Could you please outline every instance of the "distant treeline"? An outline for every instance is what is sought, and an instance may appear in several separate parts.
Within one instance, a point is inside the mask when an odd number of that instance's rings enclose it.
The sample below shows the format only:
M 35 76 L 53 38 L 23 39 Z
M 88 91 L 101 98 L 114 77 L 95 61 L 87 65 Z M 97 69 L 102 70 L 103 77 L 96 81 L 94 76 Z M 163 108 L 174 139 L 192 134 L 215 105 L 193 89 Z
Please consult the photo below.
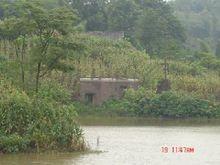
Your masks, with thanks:
M 191 49 L 198 49 L 201 41 L 206 43 L 209 47 L 210 50 L 218 56 L 220 56 L 220 28 L 219 30 L 220 22 L 220 1 L 218 0 L 175 0 L 170 3 L 173 8 L 174 8 L 175 14 L 181 22 L 181 23 L 184 27 L 186 29 L 187 35 L 187 46 Z
M 146 50 L 146 52 L 152 56 L 157 56 L 162 57 L 167 55 L 180 58 L 194 54 L 196 50 L 200 50 L 200 45 L 205 43 L 210 51 L 220 57 L 220 44 L 219 40 L 220 34 L 219 26 L 220 22 L 219 17 L 220 2 L 217 0 L 179 0 L 166 2 L 162 0 L 81 0 L 40 0 L 38 1 L 44 4 L 46 8 L 51 8 L 65 6 L 72 10 L 78 18 L 77 21 L 77 28 L 83 31 L 114 31 L 112 32 L 121 31 L 125 32 L 125 37 L 137 48 L 141 50 Z M 0 18 L 2 18 L 9 13 L 7 12 L 13 13 L 13 9 L 7 10 L 1 4 L 0 11 Z M 0 3 L 7 3 L 25 2 L 26 0 L 22 1 L 18 0 L 11 1 L 9 0 L 5 0 Z M 29 1 L 30 3 L 35 1 Z
M 139 49 L 144 50 L 151 55 L 161 56 L 166 53 L 168 54 L 167 50 L 172 50 L 174 49 L 179 51 L 183 48 L 183 44 L 186 38 L 184 30 L 179 20 L 174 16 L 173 11 L 169 4 L 168 4 L 162 0 L 110 0 L 57 0 L 39 0 L 48 8 L 52 8 L 55 6 L 66 6 L 69 8 L 73 9 L 78 17 L 78 27 L 87 31 L 123 31 L 127 39 L 132 42 L 133 45 Z M 4 13 L 4 9 L 0 9 L 0 17 L 3 17 Z M 19 0 L 15 1 L 8 1 L 12 3 L 19 2 Z

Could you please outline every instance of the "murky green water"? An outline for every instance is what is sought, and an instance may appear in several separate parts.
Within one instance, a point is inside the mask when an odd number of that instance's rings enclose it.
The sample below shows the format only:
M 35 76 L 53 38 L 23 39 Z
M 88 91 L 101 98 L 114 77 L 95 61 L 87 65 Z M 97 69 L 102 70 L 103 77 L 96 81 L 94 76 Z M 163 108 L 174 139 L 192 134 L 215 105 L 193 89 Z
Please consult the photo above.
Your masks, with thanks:
M 92 150 L 102 151 L 101 152 L 87 153 L 82 153 L 38 154 L 26 154 L 4 155 L 0 155 L 0 165 L 187 165 L 220 165 L 220 126 L 219 121 L 215 120 L 210 121 L 206 120 L 202 120 L 192 121 L 194 120 L 180 121 L 147 119 L 126 119 L 122 118 L 108 119 L 101 120 L 97 118 L 92 120 L 91 119 L 81 120 L 84 125 L 83 127 L 85 131 L 85 136 Z M 181 152 L 173 153 L 171 147 L 189 147 L 194 148 L 194 153 Z M 168 147 L 168 153 L 164 153 L 161 151 L 161 147 Z M 97 137 L 99 137 L 99 143 L 97 146 Z

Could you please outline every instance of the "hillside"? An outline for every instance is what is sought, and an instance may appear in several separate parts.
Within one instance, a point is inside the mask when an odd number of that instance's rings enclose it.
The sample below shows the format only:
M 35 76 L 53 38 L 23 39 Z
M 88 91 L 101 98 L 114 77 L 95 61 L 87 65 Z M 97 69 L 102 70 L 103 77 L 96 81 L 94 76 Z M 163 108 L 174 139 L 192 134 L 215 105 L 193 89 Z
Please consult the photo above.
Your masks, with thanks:
M 179 19 L 183 25 L 186 29 L 188 39 L 187 42 L 190 49 L 199 49 L 200 42 L 203 41 L 208 44 L 213 53 L 215 53 L 217 47 L 219 42 L 220 34 L 219 25 L 220 27 L 220 18 L 219 20 L 220 12 L 220 1 L 216 0 L 176 0 L 171 2 L 170 3 L 173 8 L 174 8 L 175 14 Z

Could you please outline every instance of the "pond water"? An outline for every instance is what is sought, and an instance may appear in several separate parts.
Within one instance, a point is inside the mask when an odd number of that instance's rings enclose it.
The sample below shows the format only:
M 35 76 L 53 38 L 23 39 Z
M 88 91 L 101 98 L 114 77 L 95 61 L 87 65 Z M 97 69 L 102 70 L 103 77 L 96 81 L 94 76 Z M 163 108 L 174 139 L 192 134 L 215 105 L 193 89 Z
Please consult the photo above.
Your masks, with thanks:
M 110 119 L 112 120 L 107 119 L 103 120 L 94 119 L 92 120 L 84 120 L 83 124 L 83 128 L 85 131 L 85 136 L 91 148 L 96 152 L 86 153 L 72 153 L 28 154 L 20 154 L 0 155 L 0 165 L 220 165 L 220 124 L 216 121 L 208 122 L 210 121 L 173 121 L 137 119 Z

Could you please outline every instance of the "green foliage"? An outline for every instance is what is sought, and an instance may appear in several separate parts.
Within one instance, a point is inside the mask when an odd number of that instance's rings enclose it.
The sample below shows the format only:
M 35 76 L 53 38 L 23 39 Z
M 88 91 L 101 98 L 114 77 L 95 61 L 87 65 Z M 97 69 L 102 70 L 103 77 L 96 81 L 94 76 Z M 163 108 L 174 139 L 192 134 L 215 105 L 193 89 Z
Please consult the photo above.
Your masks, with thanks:
M 48 149 L 59 149 L 72 151 L 85 149 L 85 145 L 83 137 L 83 133 L 81 129 L 75 121 L 76 115 L 77 115 L 75 109 L 73 105 L 69 104 L 69 95 L 64 89 L 59 86 L 54 84 L 48 85 L 42 88 L 38 94 L 30 97 L 24 92 L 17 90 L 5 80 L 1 78 L 0 85 L 1 92 L 0 97 L 0 152 L 23 152 L 31 150 L 35 150 L 38 151 Z
M 206 52 L 202 51 L 200 52 L 196 52 L 194 56 L 194 61 L 195 61 L 201 66 L 205 67 L 205 68 L 217 71 L 220 71 L 220 60 L 216 58 L 217 57 L 213 54 L 209 52 Z
M 138 4 L 135 3 L 135 1 L 129 0 L 120 1 L 116 0 L 118 1 L 112 1 L 110 5 L 107 6 L 108 16 L 108 29 L 111 31 L 124 31 L 128 36 L 132 35 L 134 29 L 135 23 L 136 25 L 135 21 L 137 20 L 138 16 L 140 13 L 141 12 L 139 7 Z
M 0 22 L 0 40 L 4 43 L 5 49 L 5 55 L 11 55 L 11 52 L 6 50 L 7 44 L 9 45 L 14 52 L 12 53 L 16 61 L 19 66 L 21 71 L 20 75 L 22 83 L 22 87 L 25 91 L 25 87 L 27 79 L 27 74 L 32 74 L 35 78 L 32 77 L 32 81 L 35 80 L 35 89 L 37 93 L 38 91 L 41 79 L 52 70 L 56 68 L 66 68 L 61 66 L 62 62 L 60 61 L 67 58 L 68 51 L 77 50 L 79 46 L 72 42 L 73 41 L 71 33 L 75 32 L 74 26 L 76 26 L 78 20 L 74 12 L 64 5 L 59 6 L 49 7 L 43 3 L 39 0 L 37 1 L 20 1 L 10 2 L 6 1 L 2 3 L 8 13 L 5 16 Z M 32 66 L 24 65 L 27 63 Z
M 19 151 L 23 152 L 27 150 L 29 143 L 30 145 L 30 140 L 28 138 L 19 136 L 18 134 L 12 134 L 7 136 L 5 135 L 0 134 L 0 151 L 4 153 L 12 153 L 19 152 Z
M 103 38 L 85 35 L 78 35 L 77 42 L 81 42 L 85 44 L 86 49 L 81 56 L 78 54 L 74 54 L 71 56 L 72 62 L 68 61 L 76 67 L 74 71 L 79 71 L 82 77 L 107 77 L 130 78 L 138 78 L 141 86 L 147 90 L 151 90 L 156 91 L 158 81 L 162 79 L 164 74 L 163 72 L 164 61 L 159 59 L 153 59 L 148 57 L 144 52 L 138 51 L 128 42 L 123 40 L 115 41 L 110 40 Z M 171 81 L 172 89 L 178 91 L 183 91 L 191 93 L 196 93 L 199 98 L 205 99 L 209 99 L 218 101 L 219 83 L 218 84 L 219 79 L 218 72 L 219 74 L 218 61 L 213 54 L 207 53 L 197 52 L 190 61 L 186 60 L 168 60 L 168 77 Z
M 181 22 L 187 32 L 187 44 L 190 49 L 194 51 L 195 50 L 199 50 L 201 40 L 205 42 L 206 42 L 213 52 L 215 51 L 217 42 L 218 42 L 220 33 L 219 28 L 219 16 L 220 14 L 219 9 L 220 5 L 220 1 L 216 0 L 176 0 L 170 2 L 171 6 L 175 9 L 175 14 Z
M 219 109 L 220 93 L 220 63 L 218 57 L 214 56 L 210 48 L 206 30 L 202 28 L 196 33 L 197 23 L 193 29 L 193 34 L 201 38 L 197 46 L 201 48 L 195 53 L 187 49 L 182 49 L 182 44 L 185 40 L 184 30 L 168 4 L 161 0 L 127 0 L 123 2 L 119 0 L 82 0 L 62 1 L 42 0 L 7 1 L 1 2 L 0 9 L 0 113 L 0 153 L 51 149 L 82 150 L 86 148 L 83 137 L 83 132 L 76 122 L 77 112 L 81 115 L 86 114 L 94 115 L 147 116 L 184 118 L 191 117 L 220 117 Z M 72 93 L 78 97 L 79 91 L 79 77 L 138 78 L 141 86 L 137 91 L 128 88 L 122 100 L 109 100 L 97 107 L 76 102 L 71 104 Z M 88 33 L 79 33 L 78 28 L 85 24 L 85 30 L 125 31 L 125 39 L 113 40 L 106 37 L 96 37 Z M 157 85 L 164 76 L 164 62 L 163 57 L 167 59 L 168 73 L 167 77 L 171 85 L 171 91 L 156 95 Z M 200 13 L 205 7 L 192 0 L 195 4 L 189 9 Z M 77 10 L 82 22 L 78 25 L 79 21 L 74 10 L 70 10 L 70 5 Z M 136 49 L 134 45 L 141 50 Z
M 186 92 L 190 94 L 195 94 L 200 98 L 219 102 L 219 94 L 218 94 L 220 90 L 219 78 L 214 76 L 216 75 L 210 73 L 210 75 L 205 75 L 204 77 L 198 76 L 194 77 L 185 75 L 186 76 L 175 76 L 171 78 L 172 82 L 172 89 L 176 91 L 182 91 Z
M 129 116 L 154 117 L 177 118 L 203 117 L 205 118 L 219 117 L 220 113 L 220 105 L 203 99 L 200 99 L 195 96 L 184 93 L 178 92 L 164 92 L 161 94 L 157 94 L 152 91 L 147 91 L 142 88 L 137 91 L 130 89 L 127 91 L 125 95 L 121 101 L 111 100 L 103 104 L 102 106 L 90 109 L 92 112 L 97 113 L 100 115 L 108 115 Z M 83 114 L 91 114 L 93 113 L 88 113 L 87 106 L 78 113 Z
M 16 131 L 19 133 L 24 133 L 25 129 L 25 128 L 31 120 L 30 116 L 31 110 L 31 101 L 27 95 L 23 92 L 20 92 L 14 88 L 4 80 L 0 79 L 0 87 L 1 91 L 3 91 L 0 95 L 0 105 L 1 127 L 4 131 L 6 133 L 10 134 Z M 19 114 L 21 115 L 16 115 Z
M 132 89 L 127 89 L 124 96 L 122 100 L 109 100 L 104 103 L 104 104 L 97 108 L 94 109 L 96 109 L 95 111 L 99 114 L 105 114 L 113 116 L 133 116 L 131 117 L 138 116 L 143 116 L 143 112 L 140 106 L 143 100 L 143 98 L 148 97 L 152 97 L 156 94 L 153 93 L 155 92 L 147 91 L 143 88 L 141 88 L 136 91 Z M 82 111 L 82 112 L 86 110 L 85 109 L 80 111 Z M 83 112 L 85 113 L 87 112 Z
M 180 23 L 178 21 L 170 12 L 166 14 L 160 14 L 162 13 L 161 9 L 156 10 L 149 8 L 151 9 L 146 9 L 143 13 L 139 18 L 137 22 L 136 29 L 135 34 L 136 32 L 136 36 L 139 40 L 139 41 L 146 50 L 150 55 L 158 55 L 160 56 L 169 55 L 171 50 L 174 45 L 173 42 L 177 45 L 180 43 L 184 42 L 185 38 L 183 30 Z M 175 57 L 176 56 L 172 51 L 171 55 Z
M 83 53 L 79 54 L 71 54 L 73 55 L 68 57 L 72 59 L 72 63 L 76 68 L 77 71 L 80 71 L 81 76 L 88 77 L 94 76 L 95 77 L 135 77 L 140 77 L 139 74 L 146 74 L 142 72 L 146 67 L 146 73 L 150 68 L 145 65 L 148 61 L 149 57 L 145 53 L 138 51 L 128 42 L 124 40 L 113 41 L 108 39 L 86 35 L 78 35 L 77 40 L 85 45 L 86 49 Z
M 218 60 L 215 58 L 211 56 L 204 58 L 200 61 L 200 65 L 205 67 L 209 69 L 218 70 L 220 70 L 220 60 Z
M 69 92 L 64 88 L 55 82 L 53 83 L 49 82 L 45 82 L 44 85 L 42 85 L 37 95 L 37 98 L 41 98 L 45 100 L 52 101 L 54 101 L 61 104 L 65 104 L 70 103 L 71 99 L 70 101 L 71 96 Z
M 164 92 L 163 94 L 159 95 L 154 98 L 150 100 L 150 102 L 145 105 L 144 104 L 144 109 L 148 111 L 144 112 L 152 116 L 171 117 L 185 118 L 192 117 L 216 117 L 219 115 L 220 109 L 214 104 L 206 100 L 198 99 L 194 97 L 187 95 L 182 94 L 180 93 L 178 94 L 174 92 Z
M 174 62 L 170 63 L 169 67 L 169 71 L 171 74 L 178 75 L 188 75 L 197 76 L 202 75 L 206 72 L 206 68 L 205 68 L 197 63 L 196 62 L 187 64 L 179 62 Z
M 217 44 L 215 54 L 217 58 L 220 58 L 220 41 L 218 41 Z
M 179 47 L 185 39 L 185 34 L 183 29 L 179 21 L 173 14 L 172 10 L 169 5 L 165 2 L 161 0 L 154 1 L 152 0 L 144 0 L 140 1 L 134 0 L 126 0 L 122 1 L 118 0 L 114 0 L 110 1 L 106 0 L 71 0 L 71 5 L 74 9 L 78 10 L 79 15 L 84 22 L 85 20 L 86 31 L 121 31 L 125 32 L 125 36 L 132 42 L 132 44 L 138 48 L 143 49 L 143 48 L 151 55 L 161 55 L 166 44 L 169 39 L 172 43 L 173 39 Z

